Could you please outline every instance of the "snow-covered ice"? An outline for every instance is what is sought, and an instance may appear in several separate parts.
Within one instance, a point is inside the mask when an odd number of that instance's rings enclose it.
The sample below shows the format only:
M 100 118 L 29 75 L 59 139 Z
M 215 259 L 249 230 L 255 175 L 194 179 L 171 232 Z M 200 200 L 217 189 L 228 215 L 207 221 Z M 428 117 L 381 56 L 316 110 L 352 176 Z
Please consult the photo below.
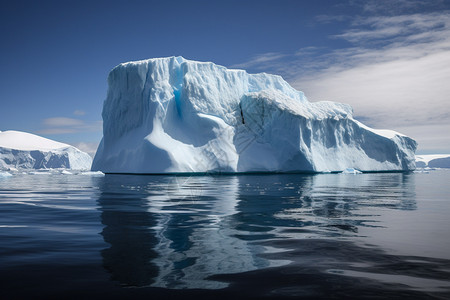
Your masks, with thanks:
M 103 110 L 103 137 L 94 159 L 92 170 L 99 170 L 106 173 L 245 172 L 340 172 L 348 168 L 366 171 L 410 170 L 415 168 L 414 155 L 417 144 L 413 139 L 393 131 L 372 129 L 353 119 L 352 109 L 349 105 L 327 101 L 310 103 L 302 92 L 296 90 L 279 76 L 267 74 L 249 74 L 243 70 L 233 70 L 208 62 L 189 61 L 181 57 L 169 57 L 152 59 L 121 64 L 112 70 L 108 77 L 108 91 Z
M 450 154 L 434 154 L 430 155 L 416 155 L 416 167 L 421 168 L 450 168 Z
M 106 175 L 103 172 L 99 171 L 89 171 L 87 172 L 82 172 L 78 174 L 81 175 L 96 177 L 102 177 Z
M 58 142 L 32 134 L 18 131 L 0 131 L 0 170 L 35 169 L 58 168 L 63 168 L 81 170 L 89 170 L 92 163 L 92 158 L 86 153 L 70 145 Z

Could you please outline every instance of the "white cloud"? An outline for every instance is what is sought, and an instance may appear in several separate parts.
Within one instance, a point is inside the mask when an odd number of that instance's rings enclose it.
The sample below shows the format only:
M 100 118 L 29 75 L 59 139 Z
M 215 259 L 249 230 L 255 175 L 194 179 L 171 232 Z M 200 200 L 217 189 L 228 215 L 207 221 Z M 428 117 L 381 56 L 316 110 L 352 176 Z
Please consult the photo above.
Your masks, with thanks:
M 86 114 L 86 112 L 82 110 L 76 110 L 72 113 L 77 116 L 82 116 Z
M 55 117 L 49 118 L 43 120 L 42 124 L 45 125 L 43 129 L 38 131 L 39 134 L 66 134 L 82 132 L 94 132 L 102 130 L 102 121 L 86 121 L 78 119 L 63 117 Z
M 342 22 L 350 19 L 350 17 L 346 15 L 317 15 L 315 18 L 316 22 L 320 23 L 321 24 L 327 24 L 337 22 Z
M 244 69 L 253 67 L 257 67 L 262 64 L 267 64 L 271 62 L 276 61 L 286 56 L 286 54 L 279 53 L 275 52 L 270 52 L 268 53 L 260 54 L 253 57 L 253 58 L 246 62 L 229 66 L 232 68 L 244 68 Z
M 438 7 L 442 4 L 443 0 L 365 0 L 361 2 L 363 11 L 371 14 L 376 13 L 391 14 L 389 15 L 397 14 L 401 14 L 414 12 L 422 10 L 428 7 Z
M 52 117 L 54 118 L 50 118 L 44 119 L 43 124 L 47 126 L 56 127 L 74 127 L 83 125 L 84 123 L 82 120 L 70 118 L 62 117 Z
M 449 122 L 450 108 L 448 104 L 448 95 L 450 95 L 450 87 L 447 83 L 450 77 L 450 51 L 444 51 L 421 57 L 417 59 L 400 59 L 377 63 L 360 63 L 350 68 L 342 70 L 330 69 L 319 74 L 315 77 L 297 79 L 292 85 L 303 90 L 310 99 L 314 101 L 327 99 L 351 104 L 355 110 L 355 114 L 370 117 L 380 125 L 387 126 L 399 126 L 423 124 L 442 122 Z

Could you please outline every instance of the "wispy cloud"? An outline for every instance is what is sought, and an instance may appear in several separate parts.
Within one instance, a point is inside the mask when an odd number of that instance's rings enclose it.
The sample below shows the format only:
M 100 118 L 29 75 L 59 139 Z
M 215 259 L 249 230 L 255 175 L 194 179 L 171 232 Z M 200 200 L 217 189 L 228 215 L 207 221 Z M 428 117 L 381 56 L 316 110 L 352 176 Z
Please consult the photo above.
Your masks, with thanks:
M 77 116 L 82 116 L 86 114 L 86 112 L 82 110 L 76 110 L 72 113 Z
M 247 61 L 229 66 L 231 68 L 242 68 L 252 73 L 257 72 L 265 72 L 282 76 L 286 79 L 295 78 L 300 74 L 305 74 L 321 67 L 323 68 L 328 66 L 328 62 L 321 61 L 317 61 L 313 58 L 317 57 L 325 48 L 309 46 L 297 50 L 295 53 L 289 54 L 272 52 L 263 54 L 259 54 L 251 58 Z
M 351 19 L 351 17 L 346 15 L 317 15 L 315 18 L 316 22 L 317 22 L 321 24 L 327 24 L 337 22 L 342 22 Z
M 39 134 L 65 134 L 83 132 L 94 132 L 102 130 L 102 121 L 86 121 L 78 119 L 73 118 L 61 117 L 55 117 L 51 118 L 43 119 L 42 123 L 44 127 L 42 130 L 38 131 Z
M 275 52 L 268 52 L 270 53 L 259 54 L 247 61 L 242 63 L 236 64 L 229 66 L 232 68 L 245 68 L 245 69 L 253 67 L 258 67 L 262 65 L 266 65 L 272 63 L 270 62 L 275 62 L 286 56 L 286 54 Z
M 46 126 L 53 127 L 76 127 L 84 125 L 84 121 L 77 119 L 62 117 L 55 117 L 53 118 L 48 118 L 43 120 L 43 124 Z
M 403 43 L 407 43 L 432 42 L 444 38 L 443 34 L 447 33 L 449 16 L 448 14 L 438 13 L 432 13 L 428 14 L 419 14 L 395 16 L 389 16 L 362 18 L 357 18 L 352 25 L 357 27 L 335 37 L 345 39 L 353 43 L 359 43 L 376 42 L 385 44 L 391 44 L 396 42 Z
M 376 13 L 386 15 L 395 15 L 411 13 L 417 12 L 429 7 L 439 8 L 444 1 L 442 0 L 364 0 L 366 1 L 355 2 L 362 6 L 363 12 L 372 14 Z

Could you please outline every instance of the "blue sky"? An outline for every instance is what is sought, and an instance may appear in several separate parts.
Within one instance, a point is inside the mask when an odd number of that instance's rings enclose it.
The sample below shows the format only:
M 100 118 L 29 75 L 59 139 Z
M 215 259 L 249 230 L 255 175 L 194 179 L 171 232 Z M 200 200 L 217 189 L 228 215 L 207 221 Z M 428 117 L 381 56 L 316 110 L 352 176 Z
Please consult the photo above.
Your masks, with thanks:
M 450 1 L 433 0 L 323 1 L 188 1 L 10 1 L 1 3 L 0 16 L 0 27 L 2 39 L 0 50 L 0 130 L 17 130 L 29 132 L 74 145 L 92 153 L 102 137 L 101 109 L 106 95 L 106 80 L 108 72 L 119 63 L 147 58 L 180 55 L 188 59 L 213 62 L 228 67 L 245 69 L 251 73 L 264 72 L 279 74 L 295 87 L 305 92 L 310 101 L 329 100 L 352 104 L 357 118 L 373 127 L 394 129 L 415 138 L 419 143 L 419 153 L 450 153 L 450 10 Z

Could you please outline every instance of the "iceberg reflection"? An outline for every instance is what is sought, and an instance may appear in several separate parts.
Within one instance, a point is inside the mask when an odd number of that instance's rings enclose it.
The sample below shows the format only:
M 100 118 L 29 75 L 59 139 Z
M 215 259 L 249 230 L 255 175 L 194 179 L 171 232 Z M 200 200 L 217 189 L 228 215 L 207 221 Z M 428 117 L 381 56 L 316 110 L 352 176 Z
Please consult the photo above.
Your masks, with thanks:
M 127 286 L 147 286 L 154 282 L 153 278 L 158 275 L 158 267 L 151 261 L 156 257 L 157 253 L 153 250 L 158 241 L 155 233 L 152 228 L 156 225 L 155 216 L 149 212 L 145 189 L 146 182 L 144 178 L 127 176 L 106 176 L 104 182 L 100 185 L 101 193 L 98 203 L 101 211 L 101 221 L 105 226 L 101 234 L 106 242 L 111 245 L 109 248 L 102 250 L 103 264 L 105 268 L 111 273 L 111 279 Z
M 104 267 L 111 273 L 111 279 L 127 286 L 149 286 L 176 289 L 190 288 L 215 289 L 227 287 L 229 283 L 212 280 L 213 275 L 240 273 L 290 263 L 282 258 L 264 254 L 286 250 L 271 248 L 269 241 L 292 239 L 323 238 L 357 235 L 361 226 L 374 226 L 376 214 L 371 214 L 371 209 L 380 206 L 390 209 L 413 210 L 415 206 L 414 184 L 409 174 L 362 174 L 358 175 L 330 174 L 313 175 L 282 174 L 276 175 L 208 176 L 153 176 L 107 175 L 101 186 L 101 195 L 98 201 L 101 212 L 101 220 L 105 227 L 101 234 L 110 247 L 102 251 Z

